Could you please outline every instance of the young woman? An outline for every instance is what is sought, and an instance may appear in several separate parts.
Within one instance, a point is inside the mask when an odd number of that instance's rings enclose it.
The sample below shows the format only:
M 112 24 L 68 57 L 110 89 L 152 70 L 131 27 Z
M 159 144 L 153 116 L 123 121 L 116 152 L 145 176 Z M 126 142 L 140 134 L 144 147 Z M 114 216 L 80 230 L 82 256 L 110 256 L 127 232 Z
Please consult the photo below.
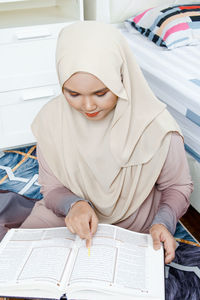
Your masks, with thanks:
M 165 254 L 165 263 L 170 262 L 174 257 L 176 244 L 173 235 L 178 220 L 187 210 L 189 203 L 189 197 L 192 190 L 192 185 L 184 149 L 183 140 L 178 126 L 166 109 L 165 105 L 156 99 L 145 80 L 126 41 L 117 29 L 111 25 L 90 21 L 76 23 L 63 29 L 58 38 L 56 59 L 58 76 L 62 90 L 62 94 L 45 105 L 35 119 L 32 125 L 32 129 L 37 141 L 39 168 L 39 180 L 44 198 L 36 204 L 31 214 L 23 224 L 23 228 L 64 226 L 66 224 L 70 231 L 77 234 L 86 241 L 87 247 L 91 243 L 92 237 L 96 231 L 98 222 L 114 224 L 134 231 L 151 233 L 155 249 L 160 248 L 160 242 L 164 242 Z

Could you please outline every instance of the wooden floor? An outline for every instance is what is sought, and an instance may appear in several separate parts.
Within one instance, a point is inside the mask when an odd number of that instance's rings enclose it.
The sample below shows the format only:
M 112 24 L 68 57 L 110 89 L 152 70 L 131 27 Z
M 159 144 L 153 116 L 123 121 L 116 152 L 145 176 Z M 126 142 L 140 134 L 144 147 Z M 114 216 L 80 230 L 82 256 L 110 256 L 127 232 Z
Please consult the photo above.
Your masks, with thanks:
M 191 205 L 186 213 L 180 220 L 182 223 L 188 230 L 199 243 L 200 241 L 200 213 L 198 213 Z

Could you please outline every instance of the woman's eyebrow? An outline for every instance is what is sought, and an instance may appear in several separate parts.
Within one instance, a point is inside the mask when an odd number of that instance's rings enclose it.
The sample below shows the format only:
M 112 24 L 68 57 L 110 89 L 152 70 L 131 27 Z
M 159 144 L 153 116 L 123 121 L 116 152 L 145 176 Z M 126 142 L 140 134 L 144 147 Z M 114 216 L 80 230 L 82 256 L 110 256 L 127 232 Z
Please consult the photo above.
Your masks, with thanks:
M 71 90 L 65 87 L 63 87 L 64 90 L 68 92 L 80 94 L 78 92 Z
M 101 89 L 91 92 L 93 93 L 90 94 L 93 94 L 103 92 L 109 89 L 106 87 Z M 65 87 L 63 87 L 64 90 L 71 93 L 75 93 L 79 94 L 79 92 L 74 91 Z
M 103 92 L 109 89 L 106 87 L 105 88 L 98 90 L 97 90 L 91 93 L 98 93 Z

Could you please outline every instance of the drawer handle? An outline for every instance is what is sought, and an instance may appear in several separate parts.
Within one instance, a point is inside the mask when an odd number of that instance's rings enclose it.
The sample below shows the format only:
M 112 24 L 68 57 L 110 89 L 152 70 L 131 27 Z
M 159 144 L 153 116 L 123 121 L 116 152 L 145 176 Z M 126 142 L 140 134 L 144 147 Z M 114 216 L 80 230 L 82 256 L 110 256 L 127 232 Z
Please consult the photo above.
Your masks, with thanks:
M 40 90 L 41 91 L 32 90 L 24 91 L 22 95 L 22 99 L 23 101 L 27 101 L 31 100 L 44 98 L 51 97 L 55 95 L 54 91 L 51 89 L 46 89 L 42 91 Z
M 23 40 L 30 39 L 41 38 L 51 36 L 51 33 L 46 29 L 47 30 L 42 29 L 44 30 L 25 31 L 22 31 L 16 32 L 16 36 L 18 40 Z

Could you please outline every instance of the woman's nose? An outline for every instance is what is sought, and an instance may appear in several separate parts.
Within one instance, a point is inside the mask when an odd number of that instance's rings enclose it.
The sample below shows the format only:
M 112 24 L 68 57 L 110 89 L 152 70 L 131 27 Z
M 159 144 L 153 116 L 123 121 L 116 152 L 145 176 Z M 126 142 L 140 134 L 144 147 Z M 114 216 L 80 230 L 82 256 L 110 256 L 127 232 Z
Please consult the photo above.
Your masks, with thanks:
M 97 107 L 97 106 L 94 100 L 90 97 L 85 97 L 83 101 L 83 106 L 85 111 L 88 112 L 94 111 Z

